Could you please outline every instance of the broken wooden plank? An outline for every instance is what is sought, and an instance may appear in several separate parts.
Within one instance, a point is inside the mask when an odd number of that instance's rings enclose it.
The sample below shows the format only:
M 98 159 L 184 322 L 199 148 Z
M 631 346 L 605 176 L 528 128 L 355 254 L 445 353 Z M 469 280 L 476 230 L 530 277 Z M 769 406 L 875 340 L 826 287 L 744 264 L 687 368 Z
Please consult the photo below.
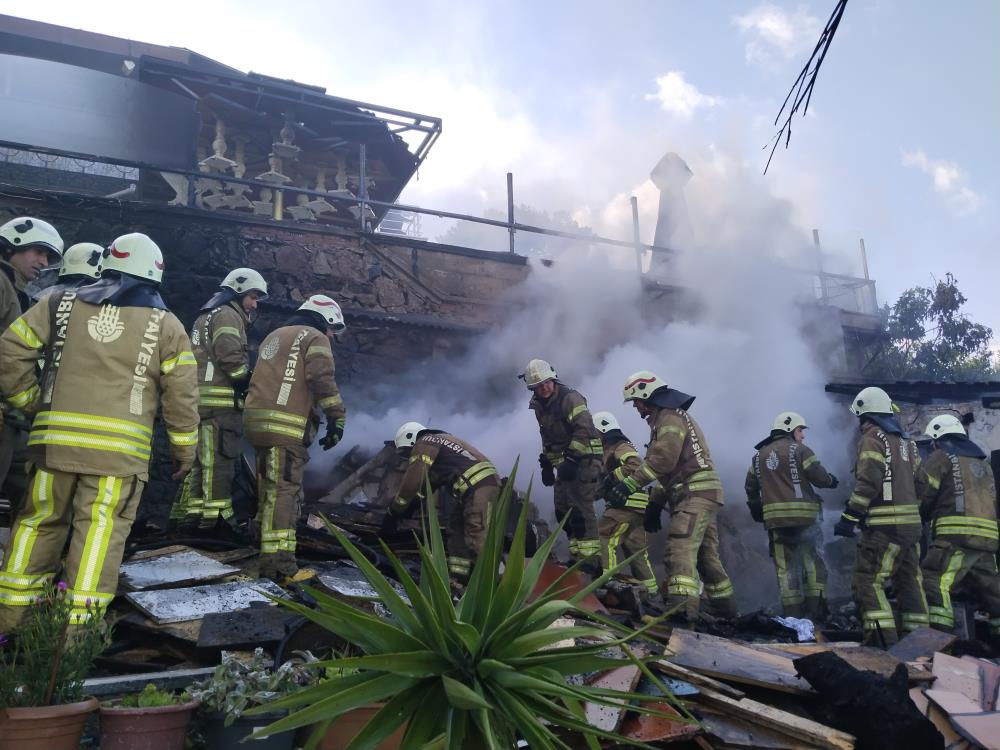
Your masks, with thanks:
M 696 701 L 706 703 L 726 714 L 738 717 L 751 723 L 769 728 L 814 746 L 831 750 L 853 750 L 856 739 L 851 735 L 796 715 L 747 698 L 737 700 L 704 688 Z
M 699 712 L 705 733 L 718 746 L 729 749 L 770 750 L 811 750 L 817 746 L 803 742 L 777 731 L 751 723 L 745 720 L 705 706 L 699 706 Z
M 931 657 L 937 652 L 946 650 L 957 638 L 952 634 L 925 627 L 910 632 L 887 650 L 889 654 L 904 662 L 914 661 L 921 657 Z
M 831 651 L 856 669 L 874 672 L 886 678 L 891 677 L 896 668 L 901 662 L 895 657 L 883 650 L 870 647 L 827 642 L 829 643 L 795 644 L 776 643 L 760 644 L 750 644 L 754 649 L 798 657 L 822 652 Z M 935 677 L 929 672 L 906 664 L 909 682 L 933 682 Z
M 296 614 L 282 607 L 260 606 L 229 612 L 208 614 L 202 619 L 197 644 L 199 648 L 225 648 L 229 649 L 252 648 L 277 643 L 286 635 L 285 623 L 296 618 Z
M 705 687 L 738 700 L 744 697 L 745 693 L 731 686 L 666 660 L 661 660 L 651 663 L 653 667 L 664 674 L 692 684 L 699 687 Z
M 229 566 L 188 547 L 175 547 L 156 551 L 158 554 L 145 556 L 141 559 L 134 559 L 121 565 L 120 570 L 120 583 L 125 590 L 140 591 L 185 586 L 190 584 L 214 580 L 240 572 L 238 568 Z
M 909 691 L 909 695 L 911 700 L 921 714 L 927 717 L 928 713 L 928 699 L 923 688 L 919 687 L 912 687 Z
M 638 666 L 631 664 L 613 669 L 600 675 L 590 683 L 590 687 L 628 692 L 632 692 L 639 681 L 641 672 Z M 626 708 L 603 705 L 587 702 L 584 707 L 587 722 L 591 725 L 606 732 L 616 732 L 624 717 Z
M 950 716 L 951 723 L 966 740 L 985 750 L 1000 750 L 1000 713 L 995 711 L 969 715 Z
M 790 658 L 779 654 L 756 650 L 747 644 L 737 641 L 675 628 L 667 645 L 668 658 L 672 662 L 715 678 L 797 694 L 810 694 L 814 692 L 807 682 L 798 676 Z
M 128 593 L 125 598 L 159 624 L 199 619 L 210 613 L 228 612 L 249 607 L 255 602 L 272 603 L 264 593 L 283 598 L 287 596 L 283 590 L 270 580 L 261 579 L 253 581 L 237 581 L 219 584 L 175 589 Z
M 181 670 L 172 670 L 161 672 L 153 672 L 86 679 L 83 684 L 83 694 L 99 697 L 141 692 L 147 684 L 151 683 L 161 690 L 176 690 L 185 688 L 193 682 L 210 676 L 215 667 Z
M 195 645 L 199 637 L 202 620 L 181 621 L 161 624 L 157 623 L 140 612 L 130 612 L 118 620 L 116 624 L 132 627 L 154 636 L 162 641 L 162 636 L 166 635 Z
M 936 653 L 934 657 L 932 673 L 937 679 L 934 684 L 934 689 L 940 691 L 950 691 L 963 695 L 982 709 L 983 705 L 982 669 L 979 664 L 971 662 L 942 653 Z

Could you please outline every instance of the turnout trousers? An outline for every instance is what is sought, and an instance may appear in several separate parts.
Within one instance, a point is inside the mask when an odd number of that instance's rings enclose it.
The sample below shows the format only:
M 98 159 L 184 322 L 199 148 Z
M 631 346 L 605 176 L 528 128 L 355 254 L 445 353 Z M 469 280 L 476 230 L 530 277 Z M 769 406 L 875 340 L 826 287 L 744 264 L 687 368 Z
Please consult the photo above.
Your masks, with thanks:
M 997 565 L 997 554 L 993 552 L 970 549 L 942 539 L 934 539 L 924 559 L 922 569 L 931 627 L 948 632 L 952 631 L 955 624 L 950 591 L 965 579 L 971 579 L 975 591 L 989 615 L 989 630 L 992 642 L 997 642 L 1000 637 L 1000 577 Z
M 569 519 L 564 527 L 569 543 L 569 553 L 573 561 L 599 554 L 600 548 L 597 521 L 594 505 L 599 489 L 598 477 L 599 469 L 595 461 L 584 461 L 579 468 L 577 478 L 567 481 L 557 479 L 554 488 L 554 505 L 557 523 L 568 513 Z
M 96 476 L 36 467 L 30 475 L 26 495 L 12 527 L 11 544 L 0 575 L 0 632 L 9 632 L 20 623 L 28 607 L 61 570 L 72 606 L 72 623 L 78 624 L 103 611 L 115 597 L 125 542 L 134 521 L 145 482 L 135 476 Z M 65 561 L 60 561 L 68 535 L 71 543 Z
M 852 593 L 861 614 L 866 645 L 891 645 L 898 641 L 896 619 L 885 592 L 885 583 L 891 579 L 897 599 L 901 632 L 906 633 L 929 624 L 927 601 L 925 597 L 919 558 L 919 542 L 905 544 L 896 542 L 884 532 L 865 529 L 857 543 L 855 568 L 852 580 Z
M 473 489 L 460 500 L 454 502 L 449 514 L 448 525 L 447 561 L 450 574 L 460 581 L 466 581 L 471 573 L 472 566 L 482 548 L 488 526 L 489 514 L 499 495 L 499 485 L 485 485 Z
M 199 426 L 198 445 L 194 464 L 185 481 L 185 485 L 170 514 L 172 520 L 195 524 L 205 528 L 212 528 L 220 518 L 227 521 L 233 517 L 232 486 L 242 451 L 243 419 L 241 410 L 232 409 L 202 419 Z
M 643 525 L 643 511 L 634 509 L 609 507 L 604 512 L 598 524 L 602 566 L 604 570 L 610 569 L 632 554 L 639 553 L 630 563 L 631 575 L 651 593 L 657 593 L 657 583 L 650 562 L 647 549 L 647 537 Z M 627 574 L 623 570 L 615 577 L 623 577 Z M 623 551 L 623 555 L 619 553 L 619 549 Z
M 680 604 L 690 619 L 699 612 L 699 598 L 702 582 L 711 614 L 722 617 L 734 617 L 737 613 L 733 586 L 720 559 L 717 522 L 718 504 L 708 499 L 695 496 L 685 498 L 672 507 L 665 556 L 666 581 L 664 587 L 668 609 Z
M 303 499 L 303 479 L 304 467 L 308 460 L 308 449 L 302 445 L 290 446 L 256 447 L 256 466 L 259 506 L 257 521 L 261 535 L 260 576 L 276 579 L 294 575 L 298 570 L 295 554 L 296 546 L 296 529 Z
M 822 540 L 819 525 L 811 524 L 807 526 L 776 528 L 769 531 L 770 543 L 784 615 L 790 617 L 824 618 L 827 613 L 825 590 L 827 579 L 827 569 L 818 548 Z

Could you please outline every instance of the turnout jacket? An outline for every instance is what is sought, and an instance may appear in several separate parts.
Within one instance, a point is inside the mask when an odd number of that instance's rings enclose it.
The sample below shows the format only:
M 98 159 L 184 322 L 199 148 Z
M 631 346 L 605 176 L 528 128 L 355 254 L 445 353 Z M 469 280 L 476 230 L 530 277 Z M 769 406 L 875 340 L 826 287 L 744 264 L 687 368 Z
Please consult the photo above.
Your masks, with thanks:
M 0 389 L 9 404 L 35 415 L 28 441 L 28 458 L 41 467 L 83 474 L 147 478 L 154 420 L 159 406 L 169 439 L 171 456 L 182 466 L 191 466 L 195 455 L 198 425 L 196 367 L 188 337 L 180 321 L 168 310 L 144 307 L 97 305 L 78 299 L 75 288 L 49 297 L 18 318 L 0 338 Z M 44 356 L 45 366 L 40 381 L 36 362 Z
M 404 513 L 414 499 L 421 496 L 425 487 L 425 478 L 429 478 L 431 488 L 435 491 L 442 487 L 449 487 L 453 496 L 460 501 L 481 486 L 499 486 L 499 478 L 495 467 L 483 453 L 469 443 L 451 434 L 431 431 L 422 433 L 417 439 L 411 451 L 398 492 L 389 510 L 395 515 Z
M 259 348 L 257 364 L 252 374 L 244 412 L 244 425 L 247 438 L 255 447 L 310 445 L 315 437 L 320 420 L 315 408 L 323 411 L 329 423 L 346 417 L 345 407 L 335 381 L 334 359 L 329 339 L 315 327 L 298 324 L 279 328 L 266 337 Z
M 917 495 L 920 502 L 920 513 L 923 519 L 932 523 L 933 536 L 966 548 L 994 552 L 998 549 L 997 503 L 993 474 L 989 461 L 984 458 L 957 454 L 947 450 L 947 445 L 940 440 L 936 449 L 918 468 L 915 481 Z
M 603 447 L 599 432 L 595 426 L 585 398 L 575 390 L 556 380 L 554 392 L 548 399 L 532 396 L 529 406 L 534 412 L 539 425 L 544 454 L 554 468 L 561 464 L 567 454 L 573 454 L 579 459 L 603 457 Z
M 821 500 L 813 487 L 828 488 L 832 486 L 833 480 L 812 450 L 805 445 L 797 442 L 788 434 L 769 439 L 760 444 L 754 455 L 745 480 L 745 488 L 749 503 L 753 506 L 761 507 L 766 529 L 807 526 L 817 521 L 821 513 Z
M 669 497 L 672 506 L 688 497 L 701 497 L 722 505 L 724 501 L 721 480 L 714 466 L 706 440 L 700 428 L 686 410 L 672 408 L 658 408 L 647 420 L 651 427 L 651 434 L 645 458 L 639 467 L 629 472 L 629 476 L 642 488 L 657 480 L 666 489 L 666 493 L 657 493 L 655 503 L 662 506 L 664 497 Z
M 920 461 L 916 443 L 894 432 L 887 432 L 871 421 L 863 424 L 854 471 L 855 486 L 842 517 L 888 535 L 895 543 L 912 544 L 918 541 L 921 535 L 921 522 L 914 483 L 914 475 Z
M 611 441 L 604 445 L 603 462 L 603 479 L 607 488 L 609 482 L 618 483 L 641 466 L 642 462 L 635 445 L 623 436 L 621 440 Z M 649 494 L 643 489 L 630 494 L 624 507 L 640 511 L 644 511 L 649 501 Z
M 202 417 L 214 416 L 219 410 L 232 410 L 237 408 L 234 385 L 246 381 L 250 374 L 246 331 L 249 320 L 238 300 L 233 300 L 200 315 L 195 322 L 191 334 L 192 350 L 197 361 L 199 390 L 199 411 Z
M 27 280 L 8 262 L 0 260 L 0 334 L 4 331 L 24 312 L 29 308 L 30 301 L 26 291 Z

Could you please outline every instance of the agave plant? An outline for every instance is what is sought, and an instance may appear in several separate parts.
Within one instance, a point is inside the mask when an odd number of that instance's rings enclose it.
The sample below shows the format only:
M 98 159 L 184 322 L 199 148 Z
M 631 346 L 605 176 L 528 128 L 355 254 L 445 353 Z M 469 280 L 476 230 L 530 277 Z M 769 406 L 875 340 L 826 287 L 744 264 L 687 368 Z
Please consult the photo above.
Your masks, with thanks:
M 334 718 L 355 708 L 379 702 L 385 703 L 350 743 L 349 750 L 371 749 L 405 723 L 404 750 L 421 748 L 511 750 L 521 740 L 538 749 L 569 748 L 567 734 L 584 738 L 590 748 L 599 748 L 599 739 L 649 747 L 587 724 L 584 706 L 586 702 L 664 716 L 645 703 L 665 698 L 567 683 L 567 677 L 635 663 L 676 706 L 667 688 L 626 645 L 658 620 L 635 632 L 606 619 L 603 625 L 553 625 L 566 614 L 593 617 L 576 606 L 622 566 L 617 566 L 580 591 L 565 599 L 566 578 L 577 566 L 552 583 L 540 596 L 528 602 L 559 532 L 549 537 L 530 560 L 524 560 L 527 501 L 523 505 L 508 553 L 504 560 L 504 534 L 511 509 L 515 469 L 491 512 L 486 539 L 462 598 L 454 602 L 449 587 L 445 549 L 432 492 L 428 491 L 424 537 L 418 546 L 422 565 L 418 584 L 386 545 L 382 546 L 409 599 L 409 604 L 341 531 L 327 521 L 327 526 L 351 556 L 391 614 L 388 620 L 369 614 L 313 588 L 308 589 L 316 604 L 316 609 L 284 600 L 276 600 L 359 647 L 364 655 L 321 662 L 315 665 L 354 670 L 265 705 L 255 712 L 288 709 L 293 712 L 252 735 L 260 737 L 318 723 L 307 748 L 314 747 Z M 558 648 L 559 642 L 583 640 L 585 644 Z M 620 637 L 613 636 L 608 628 L 618 628 Z

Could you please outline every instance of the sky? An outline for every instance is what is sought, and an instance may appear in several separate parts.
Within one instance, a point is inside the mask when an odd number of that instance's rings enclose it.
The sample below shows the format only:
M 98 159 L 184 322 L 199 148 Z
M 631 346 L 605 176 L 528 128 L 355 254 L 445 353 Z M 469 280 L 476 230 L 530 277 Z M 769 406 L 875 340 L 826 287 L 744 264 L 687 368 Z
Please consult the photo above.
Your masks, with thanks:
M 549 211 L 563 210 L 598 231 L 620 237 L 629 236 L 628 195 L 638 195 L 644 240 L 652 239 L 656 197 L 647 174 L 665 152 L 676 151 L 692 164 L 694 191 L 702 169 L 735 169 L 757 176 L 744 184 L 786 201 L 795 224 L 804 234 L 818 227 L 830 269 L 861 274 L 858 240 L 863 237 L 881 301 L 893 301 L 903 289 L 954 273 L 969 299 L 969 314 L 1000 332 L 1000 308 L 994 304 L 1000 225 L 996 209 L 1000 196 L 1000 51 L 993 40 L 1000 25 L 1000 3 L 990 0 L 942 3 L 925 0 L 850 0 L 842 25 L 824 64 L 808 116 L 795 122 L 790 150 L 778 152 L 767 176 L 762 175 L 775 115 L 835 3 L 823 2 L 563 2 L 386 2 L 172 2 L 164 5 L 53 0 L 34 6 L 0 0 L 0 12 L 160 44 L 186 47 L 237 68 L 327 87 L 328 93 L 442 117 L 443 136 L 402 198 L 410 203 L 475 214 L 505 206 L 505 172 L 514 172 L 516 201 Z

